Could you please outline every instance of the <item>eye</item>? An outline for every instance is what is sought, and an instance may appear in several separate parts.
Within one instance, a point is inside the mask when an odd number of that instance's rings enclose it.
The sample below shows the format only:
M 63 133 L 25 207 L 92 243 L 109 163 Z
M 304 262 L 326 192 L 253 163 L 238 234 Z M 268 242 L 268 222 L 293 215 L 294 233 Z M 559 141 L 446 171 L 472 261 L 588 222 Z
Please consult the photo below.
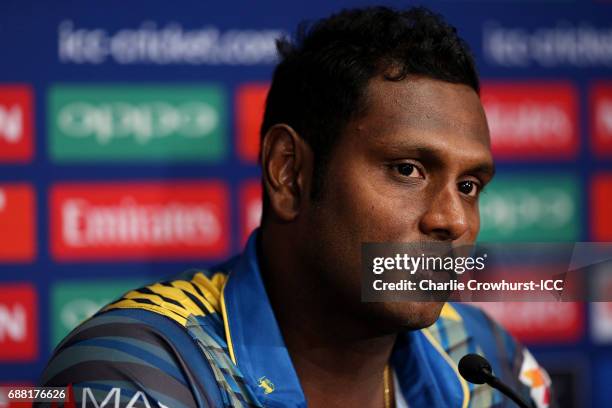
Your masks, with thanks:
M 420 171 L 416 165 L 409 163 L 400 163 L 393 166 L 399 174 L 405 177 L 418 178 L 423 178 L 423 177 Z
M 471 180 L 466 180 L 458 183 L 458 188 L 460 192 L 466 195 L 474 197 L 478 196 L 478 195 L 480 191 L 480 186 L 478 183 Z

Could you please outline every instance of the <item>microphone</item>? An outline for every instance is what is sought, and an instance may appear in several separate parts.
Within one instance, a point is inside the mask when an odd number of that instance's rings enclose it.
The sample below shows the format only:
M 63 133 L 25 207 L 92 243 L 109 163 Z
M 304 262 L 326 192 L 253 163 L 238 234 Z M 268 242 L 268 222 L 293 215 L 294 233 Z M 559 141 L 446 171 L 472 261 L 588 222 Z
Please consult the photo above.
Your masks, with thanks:
M 496 389 L 516 403 L 520 408 L 532 408 L 513 390 L 502 382 L 500 379 L 493 375 L 490 363 L 483 357 L 474 353 L 463 356 L 458 365 L 458 370 L 462 377 L 471 383 L 476 384 L 482 384 L 486 383 Z

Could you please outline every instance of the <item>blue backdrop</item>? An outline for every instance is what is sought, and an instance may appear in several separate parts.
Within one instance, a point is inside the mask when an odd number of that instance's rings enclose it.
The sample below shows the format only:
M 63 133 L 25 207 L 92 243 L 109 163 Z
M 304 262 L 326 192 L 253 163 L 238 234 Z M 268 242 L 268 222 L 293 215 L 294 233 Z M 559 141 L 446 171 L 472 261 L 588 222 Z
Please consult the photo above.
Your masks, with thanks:
M 374 4 L 366 1 L 253 2 L 155 1 L 4 1 L 0 7 L 0 384 L 34 384 L 57 341 L 86 316 L 131 286 L 192 267 L 205 267 L 241 249 L 246 233 L 255 226 L 260 208 L 255 155 L 263 99 L 274 65 L 274 37 L 292 32 L 299 21 L 319 18 L 342 8 Z M 473 48 L 483 82 L 483 99 L 489 118 L 500 177 L 483 197 L 483 239 L 537 241 L 612 241 L 612 104 L 612 2 L 603 0 L 543 1 L 447 0 L 420 3 L 444 14 Z M 612 309 L 606 304 L 571 304 L 560 307 L 541 304 L 484 305 L 532 349 L 552 374 L 565 406 L 609 406 L 612 377 Z M 603 275 L 602 287 L 612 291 L 612 282 Z M 400 8 L 413 2 L 383 2 Z

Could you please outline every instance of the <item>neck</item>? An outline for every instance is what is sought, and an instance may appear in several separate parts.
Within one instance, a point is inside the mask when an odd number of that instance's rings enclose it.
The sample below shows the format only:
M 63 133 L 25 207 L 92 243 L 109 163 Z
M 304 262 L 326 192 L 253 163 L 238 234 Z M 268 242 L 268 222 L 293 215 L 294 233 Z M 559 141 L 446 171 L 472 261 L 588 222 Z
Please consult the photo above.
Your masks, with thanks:
M 308 403 L 308 407 L 333 407 L 337 406 L 384 407 L 384 375 L 397 335 L 372 332 L 375 322 L 356 317 L 355 309 L 338 305 L 338 299 L 327 292 L 317 283 L 295 278 L 299 276 L 309 276 L 309 271 L 303 270 L 278 254 L 290 254 L 290 251 L 278 251 L 278 242 L 284 241 L 272 238 L 267 234 L 261 234 L 259 249 L 261 269 L 268 295 L 282 334 Z
M 385 385 L 384 378 L 384 373 L 393 346 L 394 338 L 388 337 L 350 341 L 314 347 L 309 345 L 309 341 L 295 332 L 283 331 L 289 334 L 287 338 L 287 345 L 304 392 L 308 402 L 308 407 L 339 407 L 354 406 L 379 408 L 384 406 Z

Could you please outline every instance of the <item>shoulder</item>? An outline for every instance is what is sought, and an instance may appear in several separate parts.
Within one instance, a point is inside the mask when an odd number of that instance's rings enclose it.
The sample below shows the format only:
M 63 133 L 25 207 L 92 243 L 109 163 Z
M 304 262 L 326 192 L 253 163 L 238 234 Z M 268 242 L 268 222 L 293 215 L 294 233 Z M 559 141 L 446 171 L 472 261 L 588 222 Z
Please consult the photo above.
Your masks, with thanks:
M 182 326 L 186 326 L 189 318 L 203 316 L 218 317 L 221 312 L 222 291 L 228 275 L 227 270 L 215 268 L 213 272 L 209 271 L 191 270 L 177 276 L 171 280 L 154 283 L 125 293 L 121 298 L 102 309 L 101 313 L 119 309 L 140 310 L 146 310 L 166 317 Z
M 202 347 L 222 349 L 223 327 L 220 315 L 222 291 L 228 273 L 218 269 L 216 272 L 200 271 L 189 271 L 169 281 L 159 282 L 129 291 L 78 327 L 57 347 L 41 379 L 41 384 L 48 386 L 65 386 L 72 383 L 74 390 L 74 396 L 78 402 L 90 399 L 92 404 L 115 398 L 147 404 L 172 407 L 217 406 L 222 400 L 221 391 L 210 359 L 205 358 Z M 189 329 L 196 326 L 197 331 Z

